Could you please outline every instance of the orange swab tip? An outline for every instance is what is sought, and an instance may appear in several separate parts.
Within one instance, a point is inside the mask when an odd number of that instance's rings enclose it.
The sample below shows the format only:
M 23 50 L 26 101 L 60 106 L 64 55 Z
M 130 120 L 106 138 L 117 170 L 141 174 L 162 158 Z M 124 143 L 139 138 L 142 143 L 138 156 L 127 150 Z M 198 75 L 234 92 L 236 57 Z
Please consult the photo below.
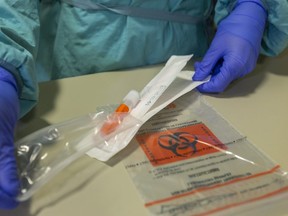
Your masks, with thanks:
M 103 135 L 108 135 L 116 130 L 116 129 L 121 123 L 126 115 L 127 114 L 135 107 L 138 102 L 140 98 L 140 96 L 138 92 L 134 90 L 131 90 L 125 97 L 123 100 L 123 103 L 118 106 L 114 112 L 115 113 L 112 113 L 109 119 L 105 122 L 104 123 L 100 130 L 100 131 L 102 134 Z

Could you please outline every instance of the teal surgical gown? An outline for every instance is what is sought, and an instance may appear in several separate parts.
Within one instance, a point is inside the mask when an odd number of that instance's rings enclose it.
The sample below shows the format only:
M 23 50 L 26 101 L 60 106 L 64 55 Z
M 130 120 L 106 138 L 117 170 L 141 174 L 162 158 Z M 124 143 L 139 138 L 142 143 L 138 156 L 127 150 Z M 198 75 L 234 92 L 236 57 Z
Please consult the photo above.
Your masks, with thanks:
M 88 74 L 154 64 L 165 62 L 172 55 L 178 55 L 193 54 L 200 57 L 204 55 L 213 37 L 213 25 L 218 23 L 230 13 L 236 0 L 124 0 L 2 0 L 0 6 L 0 65 L 12 73 L 16 79 L 19 87 L 19 96 L 22 116 L 26 113 L 36 104 L 38 96 L 38 82 Z M 261 52 L 266 55 L 277 55 L 287 47 L 288 39 L 288 0 L 262 0 L 268 12 L 268 20 L 262 43 Z

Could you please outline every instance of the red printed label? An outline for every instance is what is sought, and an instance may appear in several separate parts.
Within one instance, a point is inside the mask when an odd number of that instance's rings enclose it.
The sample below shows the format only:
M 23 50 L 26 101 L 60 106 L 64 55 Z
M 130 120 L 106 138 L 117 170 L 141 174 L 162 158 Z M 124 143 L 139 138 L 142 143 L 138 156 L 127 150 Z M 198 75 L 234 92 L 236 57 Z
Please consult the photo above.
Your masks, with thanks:
M 202 123 L 197 123 L 197 124 L 175 129 L 170 129 L 166 131 L 155 132 L 151 133 L 140 134 L 136 136 L 138 142 L 153 166 L 157 166 L 188 159 L 193 157 L 197 157 L 221 151 L 225 150 L 226 146 L 220 142 L 220 140 Z

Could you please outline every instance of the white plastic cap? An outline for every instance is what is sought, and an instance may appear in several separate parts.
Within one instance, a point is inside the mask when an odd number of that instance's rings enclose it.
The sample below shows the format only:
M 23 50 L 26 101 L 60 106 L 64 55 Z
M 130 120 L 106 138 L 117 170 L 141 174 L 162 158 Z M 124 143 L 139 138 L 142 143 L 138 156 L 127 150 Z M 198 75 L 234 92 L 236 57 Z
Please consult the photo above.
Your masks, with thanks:
M 130 108 L 136 107 L 135 106 L 138 102 L 140 100 L 140 96 L 139 92 L 136 91 L 136 90 L 132 90 L 124 97 L 123 102 Z

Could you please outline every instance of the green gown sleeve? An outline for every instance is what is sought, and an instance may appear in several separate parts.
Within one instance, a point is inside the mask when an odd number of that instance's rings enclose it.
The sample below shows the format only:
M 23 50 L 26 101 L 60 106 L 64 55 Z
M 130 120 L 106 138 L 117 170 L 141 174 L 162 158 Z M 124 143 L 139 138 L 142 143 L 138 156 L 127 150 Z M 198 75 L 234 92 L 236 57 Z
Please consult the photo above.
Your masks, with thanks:
M 38 90 L 37 77 L 35 71 L 35 60 L 37 52 L 39 32 L 39 19 L 38 12 L 39 1 L 35 0 L 2 0 L 0 6 L 0 66 L 11 72 L 14 76 L 18 84 L 20 104 L 21 109 L 20 112 L 20 116 L 22 116 L 30 110 L 36 103 L 38 95 Z

